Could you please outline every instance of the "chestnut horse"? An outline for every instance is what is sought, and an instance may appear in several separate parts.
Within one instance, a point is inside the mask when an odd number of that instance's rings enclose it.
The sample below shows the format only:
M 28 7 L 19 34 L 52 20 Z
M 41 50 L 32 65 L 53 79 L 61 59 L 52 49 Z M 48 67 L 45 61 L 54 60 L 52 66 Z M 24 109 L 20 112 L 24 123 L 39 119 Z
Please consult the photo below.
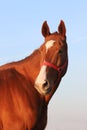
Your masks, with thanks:
M 40 48 L 36 50 L 29 56 L 21 61 L 9 63 L 4 65 L 0 67 L 0 130 L 44 130 L 46 126 L 47 120 L 47 107 L 50 100 L 57 88 L 62 78 L 65 74 L 67 69 L 68 63 L 67 47 L 66 38 L 66 28 L 64 23 L 61 19 L 61 21 L 58 27 L 58 31 L 50 34 L 50 30 L 48 25 L 46 21 L 43 23 L 42 28 L 42 35 L 45 37 L 44 42 L 40 47 Z

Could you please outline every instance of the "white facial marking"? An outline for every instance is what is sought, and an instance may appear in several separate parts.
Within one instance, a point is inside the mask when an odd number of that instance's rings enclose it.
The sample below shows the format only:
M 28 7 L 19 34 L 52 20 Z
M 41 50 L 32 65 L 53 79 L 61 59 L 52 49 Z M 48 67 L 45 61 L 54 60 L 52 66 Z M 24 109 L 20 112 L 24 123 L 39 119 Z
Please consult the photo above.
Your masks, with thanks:
M 43 67 L 42 65 L 39 75 L 37 77 L 35 82 L 36 86 L 42 86 L 42 85 L 46 79 L 46 67 L 48 67 L 44 65 Z
M 47 42 L 46 41 L 45 47 L 46 45 L 46 51 L 47 53 L 48 49 L 54 45 L 55 40 L 51 40 Z

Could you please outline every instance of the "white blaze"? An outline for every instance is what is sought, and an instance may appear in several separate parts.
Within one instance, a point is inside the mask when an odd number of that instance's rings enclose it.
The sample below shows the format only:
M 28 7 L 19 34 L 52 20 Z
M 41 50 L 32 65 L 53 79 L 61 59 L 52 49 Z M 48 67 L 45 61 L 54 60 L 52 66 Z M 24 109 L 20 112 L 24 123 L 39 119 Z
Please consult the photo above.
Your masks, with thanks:
M 46 67 L 48 66 L 43 65 L 45 66 L 42 66 L 39 74 L 36 79 L 35 83 L 38 87 L 38 85 L 41 86 L 42 86 L 42 85 L 46 79 Z
M 55 40 L 51 40 L 47 42 L 46 41 L 45 47 L 46 45 L 46 53 L 50 47 L 51 48 L 54 44 Z
M 35 84 L 38 85 L 42 85 L 46 79 L 46 67 L 48 66 L 45 65 L 43 66 L 42 66 L 40 71 L 36 79 Z M 55 40 L 49 40 L 51 41 L 47 41 L 45 45 L 46 47 L 46 51 L 47 53 L 48 49 L 54 45 Z
M 42 85 L 44 82 L 44 80 L 45 82 L 47 77 L 46 76 L 46 70 L 47 66 L 45 65 L 44 64 L 41 68 L 39 73 L 36 79 L 35 83 L 35 87 L 40 93 L 41 88 L 42 90 Z M 51 41 L 47 41 L 45 45 L 46 47 L 46 53 L 50 47 L 51 48 L 54 44 L 55 40 L 49 40 Z

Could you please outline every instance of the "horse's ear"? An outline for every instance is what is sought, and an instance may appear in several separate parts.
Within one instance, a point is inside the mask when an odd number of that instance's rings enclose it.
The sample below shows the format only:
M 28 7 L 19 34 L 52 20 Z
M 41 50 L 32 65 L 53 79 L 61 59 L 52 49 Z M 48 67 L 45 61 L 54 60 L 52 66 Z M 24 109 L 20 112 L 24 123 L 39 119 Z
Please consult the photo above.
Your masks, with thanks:
M 61 36 L 66 36 L 66 29 L 65 24 L 63 20 L 61 20 L 59 26 L 58 25 L 58 30 L 59 34 L 63 35 Z
M 49 27 L 47 23 L 47 21 L 44 21 L 43 25 L 42 26 L 42 34 L 45 38 L 46 37 L 50 34 L 50 31 Z

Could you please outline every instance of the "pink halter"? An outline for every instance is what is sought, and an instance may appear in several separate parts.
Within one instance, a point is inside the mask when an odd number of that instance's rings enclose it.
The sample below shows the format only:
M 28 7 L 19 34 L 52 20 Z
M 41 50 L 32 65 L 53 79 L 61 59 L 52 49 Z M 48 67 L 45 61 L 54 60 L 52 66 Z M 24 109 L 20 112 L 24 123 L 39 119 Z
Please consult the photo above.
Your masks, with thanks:
M 59 67 L 53 64 L 46 61 L 43 62 L 42 66 L 45 65 L 50 67 L 54 69 L 55 70 L 57 70 L 59 74 L 58 79 L 59 82 L 61 78 L 61 72 L 67 67 L 68 63 L 68 59 L 66 59 L 65 63 L 61 66 Z

